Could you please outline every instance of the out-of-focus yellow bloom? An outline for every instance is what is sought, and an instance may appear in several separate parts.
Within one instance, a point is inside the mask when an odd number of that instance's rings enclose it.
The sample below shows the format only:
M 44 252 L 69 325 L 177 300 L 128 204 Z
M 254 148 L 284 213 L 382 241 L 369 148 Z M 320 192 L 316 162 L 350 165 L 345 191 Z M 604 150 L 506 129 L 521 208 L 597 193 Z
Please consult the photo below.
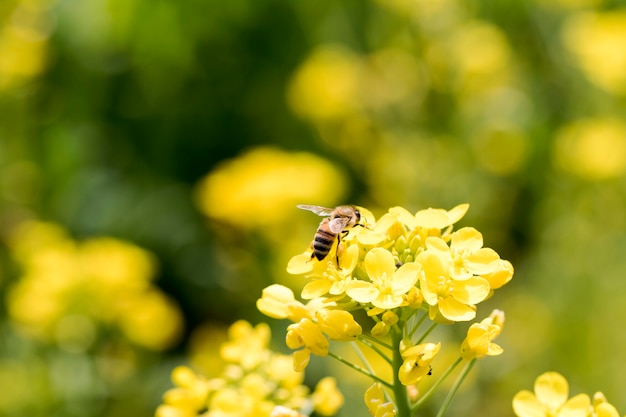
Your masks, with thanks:
M 67 342 L 69 334 L 65 330 L 68 317 L 82 317 L 81 323 L 89 322 L 92 329 L 98 324 L 117 327 L 131 342 L 150 349 L 161 350 L 168 348 L 177 342 L 183 328 L 183 317 L 175 302 L 151 283 L 155 272 L 155 263 L 152 254 L 134 245 L 113 238 L 97 238 L 78 243 L 69 238 L 60 227 L 46 223 L 28 222 L 17 227 L 9 241 L 12 254 L 23 269 L 23 276 L 10 290 L 7 300 L 10 317 L 28 333 L 50 340 L 56 337 Z M 83 349 L 90 348 L 84 342 Z M 77 343 L 70 342 L 75 348 Z
M 270 337 L 270 329 L 267 324 L 261 323 L 254 328 L 246 321 L 240 320 L 232 324 L 228 332 L 229 340 L 222 344 L 220 351 L 222 358 L 227 362 L 240 364 L 246 370 L 255 368 L 261 363 L 266 361 L 268 352 L 266 349 L 269 343 Z
M 558 373 L 554 372 L 546 372 L 538 377 L 535 382 L 534 393 L 524 390 L 515 395 L 513 402 L 513 409 L 517 417 L 588 417 L 591 409 L 591 402 L 588 395 L 584 394 L 580 394 L 568 399 L 569 393 L 569 387 L 566 379 Z
M 334 205 L 345 192 L 346 184 L 344 174 L 327 161 L 310 153 L 300 152 L 287 152 L 274 148 L 262 147 L 251 150 L 236 158 L 224 162 L 207 175 L 196 187 L 196 201 L 201 210 L 209 217 L 246 228 L 258 228 L 267 233 L 273 233 L 275 225 L 284 223 L 285 219 L 293 217 L 294 207 L 298 204 L 313 202 L 320 205 Z
M 511 68 L 511 50 L 506 38 L 499 28 L 489 23 L 482 21 L 470 21 L 457 27 L 453 36 L 449 39 L 446 48 L 449 53 L 447 60 L 452 60 L 456 75 L 455 86 L 462 94 L 472 96 L 478 93 L 504 85 L 511 81 L 513 74 Z
M 602 392 L 596 392 L 593 397 L 593 405 L 594 417 L 620 417 L 619 413 L 615 407 L 610 403 L 608 402 L 606 398 Z
M 269 327 L 263 323 L 254 327 L 244 321 L 238 321 L 229 328 L 229 338 L 222 346 L 221 353 L 227 365 L 219 377 L 207 379 L 184 366 L 175 368 L 172 373 L 172 380 L 175 386 L 164 394 L 162 403 L 156 411 L 156 417 L 195 417 L 204 416 L 245 417 L 300 416 L 315 408 L 320 414 L 329 416 L 335 413 L 343 403 L 343 398 L 332 379 L 322 379 L 312 395 L 303 383 L 304 374 L 293 370 L 292 357 L 275 353 L 269 350 L 268 346 L 270 338 Z
M 501 354 L 503 350 L 500 346 L 492 342 L 500 333 L 504 323 L 504 313 L 499 310 L 494 310 L 489 317 L 483 320 L 479 323 L 475 323 L 471 325 L 468 331 L 467 336 L 462 343 L 461 350 L 461 355 L 465 360 L 478 359 L 487 356 L 496 356 Z
M 406 263 L 396 270 L 395 262 L 390 252 L 381 248 L 374 248 L 365 256 L 364 267 L 371 281 L 369 282 L 358 280 L 351 281 L 348 285 L 346 292 L 353 300 L 363 303 L 370 303 L 374 306 L 384 309 L 391 309 L 399 306 L 405 301 L 403 297 L 417 281 L 420 270 L 420 265 L 415 263 Z
M 611 93 L 622 95 L 626 93 L 626 50 L 624 46 L 626 42 L 626 10 L 618 10 L 602 12 L 582 12 L 574 15 L 568 19 L 563 27 L 562 37 L 565 44 L 570 51 L 588 79 L 597 86 Z
M 295 410 L 282 406 L 275 406 L 271 413 L 270 412 L 270 417 L 307 417 Z
M 484 300 L 489 294 L 490 289 L 488 281 L 483 278 L 474 276 L 462 281 L 453 279 L 450 275 L 451 265 L 444 263 L 443 259 L 434 252 L 428 251 L 421 253 L 418 257 L 418 262 L 422 264 L 423 272 L 420 277 L 420 285 L 425 301 L 432 307 L 437 307 L 431 310 L 431 318 L 438 312 L 446 319 L 452 321 L 470 321 L 476 316 L 476 304 Z
M 386 401 L 381 383 L 375 383 L 366 390 L 364 395 L 364 399 L 370 413 L 374 417 L 392 417 L 396 415 L 396 411 L 392 402 Z
M 439 351 L 441 346 L 440 343 L 425 343 L 410 347 L 402 352 L 402 357 L 404 361 L 399 370 L 398 376 L 402 384 L 407 385 L 414 385 L 431 372 L 431 363 Z
M 603 180 L 623 175 L 626 170 L 626 126 L 620 119 L 607 117 L 606 118 L 584 119 L 568 124 L 559 130 L 555 139 L 554 156 L 557 165 L 566 172 L 570 172 L 586 179 L 593 180 Z
M 340 391 L 338 390 L 336 380 L 331 377 L 325 377 L 319 381 L 311 397 L 316 414 L 317 413 L 323 416 L 332 416 L 344 405 L 344 398 Z
M 10 17 L 5 25 L 0 25 L 0 91 L 17 86 L 40 74 L 44 70 L 47 59 L 47 42 L 54 26 L 45 2 L 33 2 L 21 1 L 3 11 L 8 13 Z
M 357 56 L 345 47 L 337 45 L 325 45 L 317 48 L 299 68 L 291 81 L 288 91 L 288 101 L 295 112 L 304 117 L 319 121 L 330 120 L 346 116 L 356 111 L 359 107 L 359 88 L 362 69 L 360 61 Z

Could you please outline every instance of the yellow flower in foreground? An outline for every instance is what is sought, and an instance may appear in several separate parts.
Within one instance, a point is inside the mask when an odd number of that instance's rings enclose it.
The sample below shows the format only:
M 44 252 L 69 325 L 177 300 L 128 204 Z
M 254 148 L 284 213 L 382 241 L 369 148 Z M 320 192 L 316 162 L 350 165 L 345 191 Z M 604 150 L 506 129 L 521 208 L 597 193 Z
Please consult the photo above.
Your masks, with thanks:
M 367 389 L 364 396 L 365 402 L 371 415 L 375 417 L 392 417 L 396 415 L 396 411 L 392 402 L 387 402 L 385 398 L 381 383 L 375 383 Z
M 326 356 L 328 353 L 329 344 L 328 340 L 324 335 L 320 326 L 307 318 L 303 318 L 297 323 L 293 324 L 287 327 L 286 344 L 291 349 L 305 348 L 294 353 L 294 369 L 301 371 L 308 365 L 310 358 L 310 352 L 320 356 Z
M 349 283 L 347 287 L 346 293 L 354 300 L 361 303 L 370 303 L 376 307 L 384 309 L 390 309 L 398 307 L 403 304 L 404 296 L 417 281 L 420 270 L 420 265 L 416 263 L 406 263 L 396 270 L 394 258 L 390 252 L 381 248 L 375 248 L 367 253 L 364 262 L 365 269 L 372 282 L 356 280 Z
M 475 323 L 470 326 L 466 338 L 463 342 L 461 348 L 461 355 L 464 359 L 468 360 L 481 358 L 487 356 L 494 356 L 499 355 L 504 351 L 500 346 L 492 342 L 501 332 L 504 321 L 504 312 L 495 309 L 490 316 L 479 323 Z
M 566 379 L 558 373 L 554 372 L 546 372 L 538 377 L 535 382 L 534 393 L 524 390 L 518 393 L 513 400 L 513 409 L 517 417 L 585 417 L 589 416 L 591 406 L 591 402 L 589 398 L 586 394 L 580 394 L 568 399 L 569 391 L 569 387 Z
M 420 277 L 420 286 L 425 301 L 432 307 L 436 306 L 443 317 L 448 320 L 455 321 L 470 321 L 476 316 L 476 304 L 484 300 L 488 295 L 490 290 L 488 281 L 480 277 L 473 277 L 461 281 L 453 279 L 450 275 L 451 266 L 444 263 L 445 259 L 437 255 L 436 251 L 427 250 L 418 256 L 418 261 L 422 264 L 423 272 Z M 431 308 L 431 318 L 434 313 Z
M 303 317 L 313 318 L 307 307 L 295 299 L 292 290 L 282 285 L 274 284 L 265 288 L 262 292 L 262 298 L 257 300 L 257 307 L 259 311 L 268 316 L 273 318 L 280 319 L 286 318 L 294 322 L 298 322 Z
M 355 321 L 353 316 L 349 312 L 342 310 L 334 310 L 322 309 L 316 312 L 316 317 L 322 330 L 331 340 L 346 341 L 353 341 L 361 334 L 362 330 L 361 326 Z
M 441 346 L 440 342 L 436 344 L 430 343 L 424 343 L 406 349 L 402 354 L 404 361 L 399 370 L 399 378 L 403 385 L 409 385 L 415 384 L 431 372 L 431 368 L 430 364 L 439 351 Z

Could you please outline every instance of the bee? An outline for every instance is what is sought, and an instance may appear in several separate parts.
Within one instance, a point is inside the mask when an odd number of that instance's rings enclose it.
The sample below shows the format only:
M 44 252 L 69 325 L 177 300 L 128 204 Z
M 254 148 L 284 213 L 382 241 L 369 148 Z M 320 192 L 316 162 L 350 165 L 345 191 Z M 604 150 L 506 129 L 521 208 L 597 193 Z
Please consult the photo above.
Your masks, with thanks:
M 340 241 L 348 232 L 347 229 L 357 226 L 364 226 L 359 223 L 361 217 L 360 212 L 356 207 L 349 205 L 344 205 L 333 208 L 328 208 L 312 205 L 297 205 L 298 208 L 310 211 L 320 216 L 327 216 L 320 224 L 316 232 L 314 239 L 311 244 L 313 251 L 311 259 L 315 258 L 320 261 L 327 257 L 334 243 L 337 241 L 337 253 L 336 257 L 337 265 L 339 264 L 338 256 Z

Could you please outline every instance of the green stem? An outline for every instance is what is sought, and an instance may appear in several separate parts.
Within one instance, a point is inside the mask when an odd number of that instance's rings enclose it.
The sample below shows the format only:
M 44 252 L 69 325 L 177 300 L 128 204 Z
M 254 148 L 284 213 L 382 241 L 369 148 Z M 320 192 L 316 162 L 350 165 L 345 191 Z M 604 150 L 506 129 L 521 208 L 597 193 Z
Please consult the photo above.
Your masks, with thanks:
M 390 389 L 394 386 L 388 382 L 377 376 L 373 373 L 354 364 L 340 356 L 330 351 L 329 350 L 328 355 L 357 371 L 379 382 Z
M 377 344 L 390 350 L 393 350 L 392 346 L 376 338 L 364 333 L 362 333 L 359 337 L 359 338 L 368 340 L 369 341 Z
M 418 401 L 411 407 L 412 411 L 416 410 L 423 405 L 434 392 L 436 392 L 439 387 L 462 361 L 460 356 L 455 362 L 448 367 L 448 368 L 436 382 L 436 383 L 431 386 L 427 392 L 422 395 Z
M 399 371 L 404 361 L 401 355 L 400 349 L 400 345 L 403 335 L 401 331 L 392 331 L 391 333 L 393 349 L 392 368 L 394 381 L 393 382 L 393 390 L 397 412 L 397 417 L 411 417 L 411 412 L 406 387 L 401 382 L 399 378 Z
M 472 359 L 465 367 L 455 382 L 455 383 L 443 403 L 436 417 L 442 417 L 447 410 L 450 405 L 460 386 L 472 368 L 476 361 L 476 359 Z
M 361 338 L 359 342 L 371 349 L 375 352 L 388 363 L 391 365 L 392 362 L 390 358 L 375 345 L 371 343 L 370 343 L 369 339 Z M 356 346 L 353 348 L 358 349 L 358 352 L 361 352 L 359 348 Z M 351 342 L 354 343 L 356 342 Z
M 428 314 L 424 314 L 418 319 L 412 329 L 408 332 L 407 336 L 410 338 L 426 319 L 428 316 Z

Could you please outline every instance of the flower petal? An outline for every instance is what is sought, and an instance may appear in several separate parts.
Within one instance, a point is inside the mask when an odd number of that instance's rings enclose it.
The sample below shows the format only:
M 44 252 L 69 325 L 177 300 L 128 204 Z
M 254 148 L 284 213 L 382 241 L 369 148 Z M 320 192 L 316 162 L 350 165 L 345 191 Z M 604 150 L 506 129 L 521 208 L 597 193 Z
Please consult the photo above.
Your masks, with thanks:
M 499 255 L 492 248 L 481 248 L 468 255 L 466 258 L 466 265 L 469 270 L 475 274 L 479 275 L 491 273 L 496 270 L 499 266 L 498 262 L 500 259 Z
M 578 394 L 567 401 L 559 413 L 559 417 L 587 417 L 591 406 L 591 402 L 589 396 L 585 394 Z
M 447 297 L 438 301 L 439 310 L 444 318 L 454 321 L 468 321 L 474 319 L 476 315 L 476 308 L 472 306 L 462 303 L 452 297 Z
M 313 264 L 311 261 L 311 252 L 309 251 L 292 257 L 288 263 L 287 270 L 288 274 L 297 275 L 307 273 L 313 271 Z
M 419 274 L 421 270 L 421 265 L 413 262 L 409 262 L 404 264 L 395 272 L 392 285 L 394 294 L 404 294 L 417 282 Z
M 368 252 L 364 260 L 364 266 L 369 278 L 375 281 L 385 276 L 391 277 L 395 271 L 395 262 L 392 254 L 387 250 L 377 247 Z
M 442 229 L 450 225 L 448 214 L 446 210 L 440 209 L 429 208 L 427 209 L 418 211 L 415 216 L 416 224 L 420 227 L 429 229 L 433 228 L 438 229 Z
M 517 417 L 543 417 L 547 416 L 545 406 L 541 404 L 533 393 L 527 390 L 523 390 L 516 394 L 513 400 L 513 410 Z
M 466 203 L 458 205 L 447 212 L 449 221 L 450 224 L 454 224 L 460 220 L 466 214 L 468 210 L 470 205 Z
M 461 250 L 474 251 L 482 248 L 483 244 L 483 239 L 482 235 L 479 231 L 472 227 L 464 227 L 452 234 L 451 241 L 451 247 L 455 250 Z
M 568 382 L 563 376 L 555 372 L 546 372 L 536 379 L 534 388 L 537 398 L 541 403 L 546 405 L 551 410 L 556 410 L 562 406 L 567 400 L 569 392 Z
M 468 304 L 475 304 L 484 300 L 489 294 L 490 289 L 488 281 L 486 279 L 479 277 L 473 277 L 464 281 L 457 281 L 452 292 L 453 297 L 463 303 Z
M 379 290 L 371 283 L 359 280 L 355 280 L 350 282 L 347 286 L 346 290 L 346 294 L 354 300 L 361 303 L 367 303 L 371 301 L 378 296 Z
M 326 295 L 329 291 L 333 283 L 327 279 L 316 279 L 306 284 L 302 290 L 301 295 L 302 299 L 311 299 L 319 297 Z

